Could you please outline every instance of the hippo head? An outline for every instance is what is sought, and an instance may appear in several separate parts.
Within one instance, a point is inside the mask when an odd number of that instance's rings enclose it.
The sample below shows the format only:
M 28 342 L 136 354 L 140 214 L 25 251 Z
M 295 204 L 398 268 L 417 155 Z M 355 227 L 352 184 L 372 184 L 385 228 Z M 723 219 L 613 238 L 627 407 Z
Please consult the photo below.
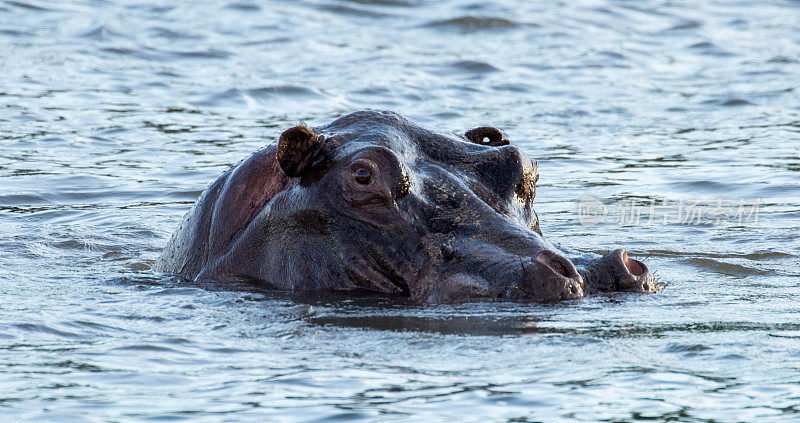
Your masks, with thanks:
M 276 147 L 269 147 L 234 168 L 203 195 L 195 208 L 213 209 L 191 211 L 183 226 L 199 226 L 198 221 L 209 220 L 204 260 L 183 259 L 183 266 L 164 266 L 183 276 L 221 279 L 229 277 L 247 278 L 274 287 L 293 290 L 365 290 L 399 294 L 423 301 L 460 301 L 484 299 L 553 301 L 578 298 L 597 290 L 655 291 L 657 287 L 647 267 L 618 250 L 594 261 L 583 257 L 573 263 L 562 250 L 543 238 L 533 204 L 538 177 L 537 164 L 493 127 L 481 127 L 468 131 L 462 136 L 429 131 L 394 113 L 366 111 L 350 114 L 320 128 L 299 126 L 284 130 Z M 173 238 L 172 244 L 197 244 L 204 230 L 192 236 Z M 181 258 L 180 252 L 167 255 L 162 264 Z

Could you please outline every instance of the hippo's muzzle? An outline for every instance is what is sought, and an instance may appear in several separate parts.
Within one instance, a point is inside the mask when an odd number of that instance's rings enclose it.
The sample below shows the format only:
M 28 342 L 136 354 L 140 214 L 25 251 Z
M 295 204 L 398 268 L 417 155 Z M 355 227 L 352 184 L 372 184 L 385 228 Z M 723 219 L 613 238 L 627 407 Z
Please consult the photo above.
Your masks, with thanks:
M 572 262 L 564 257 L 550 250 L 543 250 L 531 259 L 522 259 L 522 284 L 515 286 L 523 293 L 525 298 L 534 298 L 545 301 L 554 301 L 580 298 L 584 296 L 584 280 Z
M 620 291 L 644 293 L 649 292 L 657 292 L 659 288 L 652 273 L 644 263 L 629 256 L 625 250 L 617 249 L 588 264 L 585 268 L 580 271 L 586 283 L 587 293 Z

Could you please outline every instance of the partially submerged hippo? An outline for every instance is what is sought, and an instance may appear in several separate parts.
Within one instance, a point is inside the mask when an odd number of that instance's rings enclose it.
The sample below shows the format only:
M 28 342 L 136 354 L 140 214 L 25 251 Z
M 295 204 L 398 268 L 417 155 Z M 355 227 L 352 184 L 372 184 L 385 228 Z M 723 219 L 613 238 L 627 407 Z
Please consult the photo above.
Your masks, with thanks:
M 283 132 L 277 145 L 266 146 L 229 170 L 204 191 L 162 253 L 156 270 L 198 281 L 246 280 L 261 286 L 294 291 L 329 290 L 362 290 L 394 294 L 420 301 L 441 302 L 477 300 L 554 301 L 580 298 L 596 291 L 654 292 L 659 289 L 647 267 L 618 249 L 600 258 L 580 255 L 568 259 L 563 251 L 543 238 L 533 206 L 538 165 L 517 147 L 511 146 L 498 129 L 483 126 L 466 132 L 463 137 L 428 130 L 392 112 L 360 111 L 318 128 L 296 126 Z

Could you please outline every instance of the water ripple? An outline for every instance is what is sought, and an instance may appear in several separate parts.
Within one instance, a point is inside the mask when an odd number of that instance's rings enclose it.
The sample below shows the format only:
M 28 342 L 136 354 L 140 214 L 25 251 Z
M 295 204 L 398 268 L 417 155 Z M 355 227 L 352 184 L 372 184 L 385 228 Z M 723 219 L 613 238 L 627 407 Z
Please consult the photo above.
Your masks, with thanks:
M 800 19 L 792 2 L 589 1 L 573 2 L 362 0 L 157 2 L 149 0 L 74 2 L 1 1 L 0 50 L 6 61 L 0 91 L 0 309 L 0 408 L 7 421 L 161 420 L 174 419 L 264 421 L 328 420 L 575 421 L 795 421 L 800 405 L 797 313 L 800 210 L 799 113 L 795 75 L 800 74 Z M 461 132 L 479 125 L 496 125 L 540 164 L 536 208 L 546 237 L 582 251 L 603 253 L 619 246 L 646 260 L 666 289 L 661 294 L 600 296 L 556 305 L 488 303 L 423 306 L 388 299 L 261 292 L 247 285 L 200 286 L 150 272 L 158 252 L 202 189 L 222 172 L 300 121 L 317 126 L 358 108 L 393 109 L 436 129 Z M 576 203 L 584 194 L 599 198 L 615 212 L 622 201 L 646 204 L 660 199 L 761 200 L 758 225 L 658 223 L 624 226 L 617 215 L 592 228 L 579 225 Z

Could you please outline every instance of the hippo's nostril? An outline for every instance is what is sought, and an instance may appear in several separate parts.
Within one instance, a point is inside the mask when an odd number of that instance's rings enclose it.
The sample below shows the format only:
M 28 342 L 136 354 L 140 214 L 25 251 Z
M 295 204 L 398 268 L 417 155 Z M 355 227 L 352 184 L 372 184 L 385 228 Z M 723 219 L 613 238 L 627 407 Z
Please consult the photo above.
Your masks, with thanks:
M 549 250 L 546 250 L 539 253 L 536 258 L 537 261 L 547 266 L 555 272 L 567 278 L 572 278 L 575 274 L 571 266 L 566 263 L 566 259 L 563 258 Z
M 644 265 L 636 260 L 632 259 L 628 256 L 627 252 L 622 252 L 623 265 L 627 268 L 628 272 L 635 276 L 640 276 L 645 273 Z
M 543 301 L 557 301 L 580 298 L 584 296 L 584 281 L 571 261 L 552 250 L 542 250 L 532 260 L 527 258 L 520 258 L 523 273 L 521 282 L 525 282 L 521 285 L 525 298 Z

